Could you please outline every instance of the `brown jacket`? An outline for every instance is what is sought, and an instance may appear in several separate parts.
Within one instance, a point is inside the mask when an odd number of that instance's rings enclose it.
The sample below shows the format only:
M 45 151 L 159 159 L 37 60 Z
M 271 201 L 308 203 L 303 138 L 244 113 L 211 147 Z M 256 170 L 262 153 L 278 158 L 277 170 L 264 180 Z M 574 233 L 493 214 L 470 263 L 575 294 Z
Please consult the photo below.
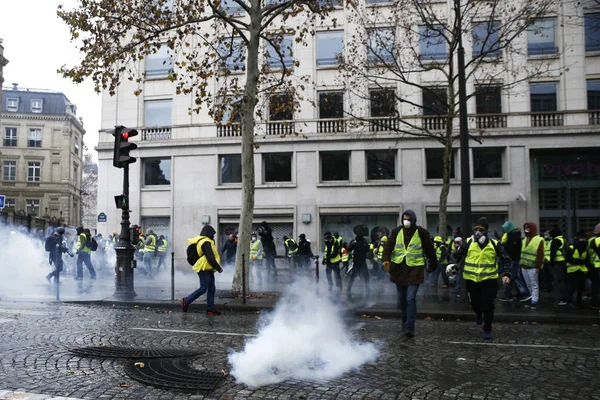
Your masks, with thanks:
M 390 281 L 401 286 L 406 286 L 416 284 L 422 284 L 424 280 L 425 267 L 409 267 L 404 259 L 401 264 L 391 263 L 391 255 L 396 243 L 397 236 L 401 229 L 404 229 L 404 236 L 405 246 L 408 246 L 412 237 L 418 230 L 421 238 L 423 252 L 425 257 L 429 262 L 429 267 L 428 272 L 433 272 L 438 266 L 434 245 L 429 232 L 421 227 L 413 228 L 407 230 L 402 227 L 398 227 L 393 230 L 389 236 L 384 248 L 382 261 L 390 261 Z

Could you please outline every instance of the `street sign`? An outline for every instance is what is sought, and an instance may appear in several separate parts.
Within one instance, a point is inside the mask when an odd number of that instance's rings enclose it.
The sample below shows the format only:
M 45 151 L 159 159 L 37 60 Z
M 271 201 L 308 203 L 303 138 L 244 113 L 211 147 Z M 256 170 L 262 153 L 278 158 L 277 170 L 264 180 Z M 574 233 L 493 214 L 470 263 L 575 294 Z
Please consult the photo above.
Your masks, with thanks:
M 105 213 L 102 212 L 98 214 L 98 222 L 105 222 L 107 221 L 107 217 Z
M 5 195 L 0 195 L 0 209 L 3 209 L 5 206 Z

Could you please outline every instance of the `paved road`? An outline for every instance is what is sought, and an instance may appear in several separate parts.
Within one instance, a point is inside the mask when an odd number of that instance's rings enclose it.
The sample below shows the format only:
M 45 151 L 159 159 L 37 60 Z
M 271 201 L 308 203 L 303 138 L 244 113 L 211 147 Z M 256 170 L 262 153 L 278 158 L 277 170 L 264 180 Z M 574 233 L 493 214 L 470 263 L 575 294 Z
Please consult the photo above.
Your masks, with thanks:
M 600 399 L 600 326 L 569 326 L 496 324 L 493 342 L 481 341 L 481 331 L 471 322 L 417 321 L 417 338 L 407 341 L 400 338 L 400 320 L 351 317 L 346 318 L 347 327 L 361 340 L 379 342 L 382 350 L 379 361 L 330 382 L 307 382 L 293 381 L 252 389 L 236 383 L 233 377 L 227 376 L 214 393 L 206 397 L 148 387 L 131 380 L 123 371 L 121 360 L 84 358 L 68 353 L 69 346 L 104 345 L 207 350 L 208 356 L 199 356 L 194 363 L 195 368 L 219 371 L 228 370 L 227 355 L 231 349 L 240 350 L 248 337 L 239 334 L 256 334 L 258 314 L 246 312 L 224 312 L 220 317 L 209 317 L 201 313 L 170 313 L 157 309 L 117 308 L 60 304 L 13 303 L 0 302 L 0 390 L 13 390 L 78 398 L 120 399 L 255 398 L 360 399 Z

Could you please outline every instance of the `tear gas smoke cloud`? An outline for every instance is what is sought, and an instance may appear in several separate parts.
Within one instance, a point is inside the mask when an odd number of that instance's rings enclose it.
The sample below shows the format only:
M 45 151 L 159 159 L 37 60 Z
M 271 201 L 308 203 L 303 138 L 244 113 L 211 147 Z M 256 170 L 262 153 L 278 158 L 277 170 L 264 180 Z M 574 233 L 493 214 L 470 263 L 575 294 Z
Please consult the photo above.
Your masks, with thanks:
M 51 269 L 48 263 L 48 257 L 43 247 L 43 241 L 29 237 L 26 233 L 20 232 L 17 228 L 13 229 L 2 227 L 0 229 L 0 235 L 3 239 L 0 245 L 0 274 L 2 277 L 0 285 L 3 294 L 9 291 L 15 293 L 26 283 L 30 283 L 32 279 L 36 280 L 40 282 L 45 282 L 44 275 L 49 273 Z
M 231 373 L 237 381 L 251 387 L 256 387 L 281 382 L 289 379 L 310 380 L 331 380 L 366 363 L 374 362 L 380 352 L 374 343 L 362 343 L 355 339 L 343 322 L 339 310 L 326 297 L 316 298 L 313 285 L 303 284 L 296 282 L 278 303 L 274 312 L 266 317 L 257 337 L 248 341 L 242 351 L 229 354 L 229 361 L 232 366 Z

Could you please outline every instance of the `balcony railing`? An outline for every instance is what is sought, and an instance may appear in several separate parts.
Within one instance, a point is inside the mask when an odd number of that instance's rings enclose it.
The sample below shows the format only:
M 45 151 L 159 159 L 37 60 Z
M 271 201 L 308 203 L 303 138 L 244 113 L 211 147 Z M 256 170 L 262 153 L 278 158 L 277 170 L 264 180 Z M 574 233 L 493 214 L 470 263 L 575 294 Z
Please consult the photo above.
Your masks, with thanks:
M 281 135 L 279 136 L 291 135 L 295 133 L 295 121 L 266 121 L 267 132 L 266 130 L 267 135 Z
M 233 124 L 225 125 L 217 125 L 217 137 L 237 137 L 241 136 L 241 125 L 238 123 L 231 123 Z
M 441 130 L 445 130 L 446 128 L 446 117 L 442 117 L 436 116 L 434 117 L 426 116 L 422 118 L 423 128 L 430 131 Z
M 481 114 L 475 116 L 476 122 L 476 127 L 479 129 L 490 129 L 507 128 L 507 114 Z
M 387 116 L 385 117 L 374 117 L 370 118 L 369 123 L 369 132 L 382 132 L 397 131 L 399 127 L 399 118 L 395 116 Z
M 141 140 L 148 141 L 167 140 L 171 139 L 171 127 L 157 127 L 155 128 L 148 128 L 142 129 L 141 134 Z
M 542 113 L 531 113 L 531 127 L 552 127 L 563 126 L 564 122 L 564 116 L 562 112 L 546 112 Z
M 346 131 L 346 120 L 342 119 L 324 119 L 317 121 L 317 133 L 340 133 Z
M 589 125 L 600 125 L 600 111 L 589 111 L 588 114 Z

